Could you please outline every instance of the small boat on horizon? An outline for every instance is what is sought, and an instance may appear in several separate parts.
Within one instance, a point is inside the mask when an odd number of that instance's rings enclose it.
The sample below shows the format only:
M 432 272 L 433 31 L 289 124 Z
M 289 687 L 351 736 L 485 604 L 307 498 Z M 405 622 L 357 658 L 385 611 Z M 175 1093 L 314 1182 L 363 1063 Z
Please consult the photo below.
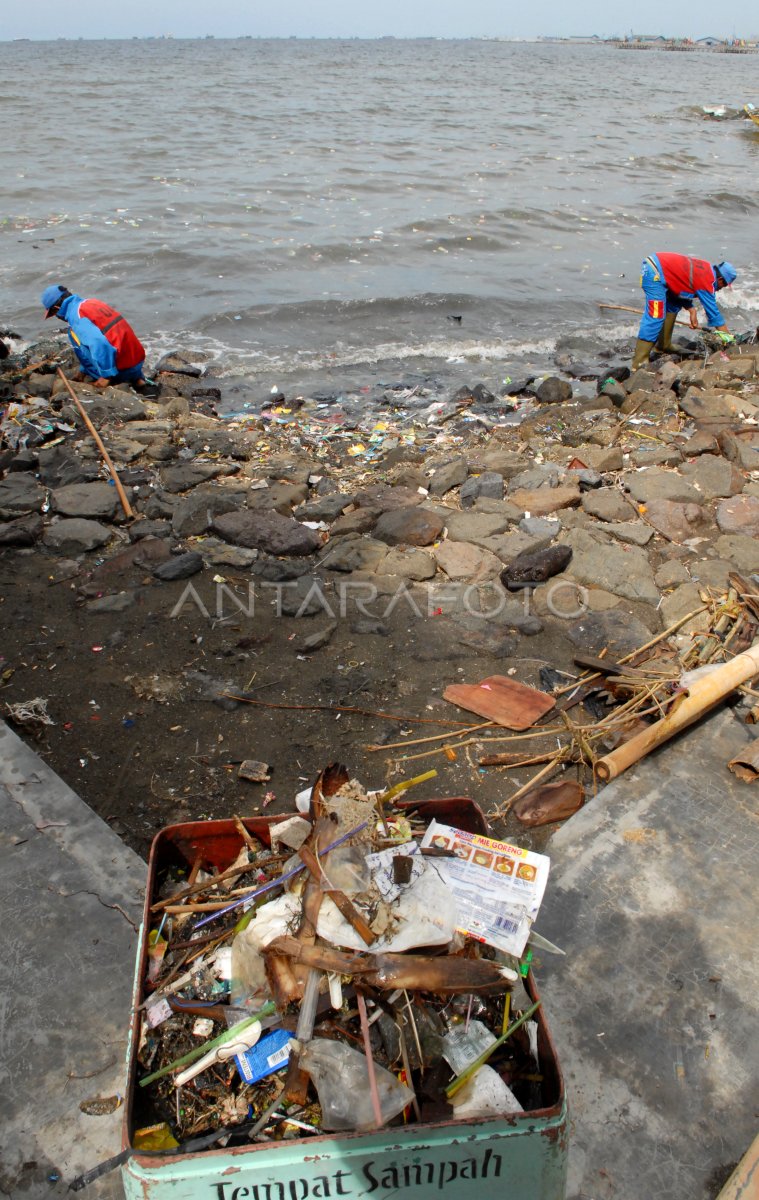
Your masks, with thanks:
M 759 110 L 753 103 L 746 103 L 743 110 L 747 117 L 748 117 L 754 122 L 757 127 L 759 127 Z

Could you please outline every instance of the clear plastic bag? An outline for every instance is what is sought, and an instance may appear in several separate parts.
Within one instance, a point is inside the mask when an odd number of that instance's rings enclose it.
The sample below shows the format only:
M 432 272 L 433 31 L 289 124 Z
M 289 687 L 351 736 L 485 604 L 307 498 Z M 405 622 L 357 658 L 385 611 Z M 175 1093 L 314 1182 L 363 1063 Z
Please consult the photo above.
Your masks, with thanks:
M 455 1118 L 459 1120 L 471 1120 L 480 1118 L 500 1116 L 506 1113 L 519 1113 L 525 1111 L 512 1091 L 493 1068 L 483 1064 L 452 1099 Z
M 367 1059 L 363 1054 L 342 1042 L 320 1038 L 316 1038 L 301 1047 L 298 1065 L 309 1074 L 317 1091 L 322 1112 L 322 1126 L 326 1131 L 349 1130 L 365 1130 L 375 1127 L 375 1115 L 371 1097 Z M 385 1125 L 412 1101 L 414 1093 L 385 1068 L 375 1063 L 375 1073 L 382 1121 Z

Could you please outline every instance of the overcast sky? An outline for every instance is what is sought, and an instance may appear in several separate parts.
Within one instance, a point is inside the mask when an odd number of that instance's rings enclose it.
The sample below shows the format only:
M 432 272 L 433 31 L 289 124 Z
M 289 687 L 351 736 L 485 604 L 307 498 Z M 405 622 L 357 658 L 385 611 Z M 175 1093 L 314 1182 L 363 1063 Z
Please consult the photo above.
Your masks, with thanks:
M 748 36 L 759 33 L 759 9 L 755 0 L 735 0 L 717 5 L 711 0 L 691 0 L 690 4 L 666 5 L 659 0 L 640 0 L 635 4 L 622 4 L 617 0 L 535 0 L 527 6 L 507 0 L 378 0 L 375 4 L 353 0 L 216 0 L 211 6 L 204 0 L 131 0 L 127 5 L 104 4 L 102 0 L 79 0 L 76 4 L 57 0 L 34 0 L 33 4 L 8 6 L 0 32 L 1 40 L 17 38 L 100 37 L 122 38 L 171 34 L 175 37 L 233 37 L 245 35 L 269 37 L 377 37 L 382 35 L 456 37 L 496 36 L 517 37 L 588 35 L 608 36 L 626 33 L 658 33 L 670 36 Z

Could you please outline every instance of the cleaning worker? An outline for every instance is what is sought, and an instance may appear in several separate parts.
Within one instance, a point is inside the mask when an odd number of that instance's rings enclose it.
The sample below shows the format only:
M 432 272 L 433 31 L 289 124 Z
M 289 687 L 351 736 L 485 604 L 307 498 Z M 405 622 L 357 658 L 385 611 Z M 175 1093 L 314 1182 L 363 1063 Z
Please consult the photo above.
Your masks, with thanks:
M 127 382 L 143 395 L 156 395 L 157 387 L 143 375 L 145 350 L 132 328 L 123 316 L 106 303 L 96 299 L 85 299 L 69 291 L 63 284 L 49 285 L 42 293 L 41 302 L 46 311 L 45 319 L 54 316 L 69 325 L 68 336 L 82 369 L 84 377 L 92 381 L 96 387 L 102 388 L 116 383 Z
M 715 293 L 735 281 L 737 273 L 732 264 L 725 261 L 712 266 L 708 261 L 679 254 L 659 252 L 643 260 L 641 272 L 641 284 L 645 297 L 645 306 L 631 369 L 636 370 L 647 362 L 654 347 L 665 352 L 671 349 L 671 337 L 678 312 L 683 308 L 688 309 L 691 329 L 699 329 L 699 323 L 695 300 L 701 303 L 707 316 L 709 328 L 729 335 L 726 323 L 715 299 Z

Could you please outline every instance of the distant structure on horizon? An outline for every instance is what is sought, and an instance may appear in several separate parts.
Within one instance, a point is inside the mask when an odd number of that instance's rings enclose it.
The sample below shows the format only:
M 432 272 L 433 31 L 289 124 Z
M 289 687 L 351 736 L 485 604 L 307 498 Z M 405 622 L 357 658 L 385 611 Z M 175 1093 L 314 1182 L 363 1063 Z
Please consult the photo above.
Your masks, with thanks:
M 651 49 L 677 51 L 689 51 L 706 50 L 727 53 L 753 53 L 759 48 L 759 34 L 748 38 L 720 38 L 712 35 L 693 40 L 688 37 L 668 37 L 652 34 L 637 34 L 632 32 L 626 35 L 604 38 L 597 35 L 575 35 L 563 37 L 553 36 L 541 36 L 536 40 L 545 43 L 580 44 L 600 44 L 622 49 L 639 50 L 647 50 Z

